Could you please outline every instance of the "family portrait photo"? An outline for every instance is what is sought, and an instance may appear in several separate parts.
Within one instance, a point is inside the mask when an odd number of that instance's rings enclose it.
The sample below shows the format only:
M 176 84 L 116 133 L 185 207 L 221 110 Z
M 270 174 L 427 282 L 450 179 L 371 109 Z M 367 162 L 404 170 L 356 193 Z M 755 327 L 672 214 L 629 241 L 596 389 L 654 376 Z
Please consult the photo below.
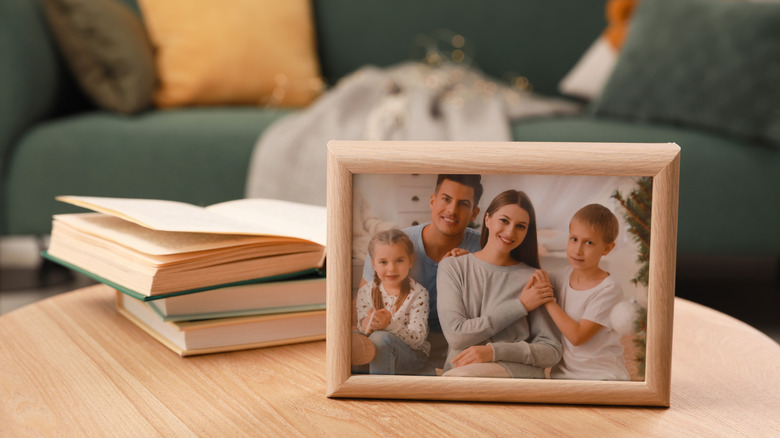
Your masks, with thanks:
M 326 392 L 329 397 L 668 406 L 670 392 L 680 147 L 673 143 L 482 142 L 457 141 L 332 141 L 328 143 Z
M 351 370 L 352 374 L 585 380 L 638 381 L 644 380 L 648 257 L 652 192 L 651 177 L 614 176 L 455 174 L 358 174 L 353 177 L 352 220 L 352 271 Z

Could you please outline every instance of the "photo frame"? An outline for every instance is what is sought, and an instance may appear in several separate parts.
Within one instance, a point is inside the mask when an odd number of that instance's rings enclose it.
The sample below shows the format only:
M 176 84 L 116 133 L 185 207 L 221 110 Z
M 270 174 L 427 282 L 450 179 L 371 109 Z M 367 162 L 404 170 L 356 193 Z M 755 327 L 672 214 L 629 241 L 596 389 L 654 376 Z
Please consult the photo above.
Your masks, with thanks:
M 328 207 L 326 377 L 327 397 L 584 404 L 617 405 L 669 406 L 676 251 L 680 147 L 673 143 L 484 142 L 330 141 L 327 147 L 328 173 L 327 191 Z M 353 374 L 351 368 L 351 340 L 353 267 L 352 263 L 353 197 L 353 177 L 360 174 L 469 174 L 492 175 L 563 175 L 652 177 L 652 200 L 649 269 L 647 292 L 646 364 L 643 381 L 609 381 L 499 378 Z

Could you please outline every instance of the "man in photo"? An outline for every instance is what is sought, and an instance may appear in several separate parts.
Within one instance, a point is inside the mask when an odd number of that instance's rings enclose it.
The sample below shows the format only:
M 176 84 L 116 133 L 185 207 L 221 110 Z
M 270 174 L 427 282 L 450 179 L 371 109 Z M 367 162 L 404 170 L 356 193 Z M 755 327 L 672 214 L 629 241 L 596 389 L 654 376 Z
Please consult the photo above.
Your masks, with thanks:
M 414 244 L 414 263 L 411 276 L 429 291 L 430 306 L 428 342 L 431 346 L 429 363 L 420 370 L 418 374 L 434 375 L 436 368 L 442 368 L 447 354 L 447 343 L 443 335 L 437 312 L 437 271 L 439 262 L 445 257 L 479 251 L 480 247 L 480 233 L 476 230 L 469 228 L 469 224 L 476 219 L 479 213 L 478 205 L 483 192 L 480 175 L 465 175 L 443 174 L 438 176 L 435 191 L 431 196 L 429 205 L 431 212 L 430 222 L 402 229 Z M 360 287 L 374 281 L 374 272 L 370 257 L 366 257 Z

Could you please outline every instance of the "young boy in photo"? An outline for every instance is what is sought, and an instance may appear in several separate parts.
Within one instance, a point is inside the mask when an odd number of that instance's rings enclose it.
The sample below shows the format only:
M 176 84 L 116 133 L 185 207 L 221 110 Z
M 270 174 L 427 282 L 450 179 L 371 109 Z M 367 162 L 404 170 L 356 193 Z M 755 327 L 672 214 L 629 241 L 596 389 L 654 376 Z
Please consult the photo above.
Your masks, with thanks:
M 609 209 L 599 204 L 590 204 L 577 211 L 570 221 L 567 249 L 567 259 L 570 266 L 551 274 L 551 282 L 558 300 L 545 303 L 545 308 L 562 334 L 563 355 L 561 361 L 551 369 L 551 378 L 593 380 L 629 380 L 630 376 L 626 368 L 620 341 L 621 335 L 611 328 L 610 316 L 613 307 L 622 300 L 622 291 L 614 276 L 598 267 L 600 260 L 614 249 L 619 227 L 617 218 Z M 538 271 L 536 281 L 548 281 L 545 271 Z

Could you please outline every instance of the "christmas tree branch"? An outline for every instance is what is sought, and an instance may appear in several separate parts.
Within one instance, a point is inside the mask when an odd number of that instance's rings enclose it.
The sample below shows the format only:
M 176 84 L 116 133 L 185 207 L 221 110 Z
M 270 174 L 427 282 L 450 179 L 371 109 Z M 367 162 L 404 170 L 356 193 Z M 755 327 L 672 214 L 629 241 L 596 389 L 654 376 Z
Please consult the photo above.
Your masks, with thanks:
M 621 205 L 625 210 L 626 213 L 632 218 L 640 225 L 644 228 L 649 231 L 650 229 L 648 225 L 641 219 L 629 209 L 626 203 L 623 199 L 623 198 L 619 196 L 619 192 L 617 197 L 615 197 Z

